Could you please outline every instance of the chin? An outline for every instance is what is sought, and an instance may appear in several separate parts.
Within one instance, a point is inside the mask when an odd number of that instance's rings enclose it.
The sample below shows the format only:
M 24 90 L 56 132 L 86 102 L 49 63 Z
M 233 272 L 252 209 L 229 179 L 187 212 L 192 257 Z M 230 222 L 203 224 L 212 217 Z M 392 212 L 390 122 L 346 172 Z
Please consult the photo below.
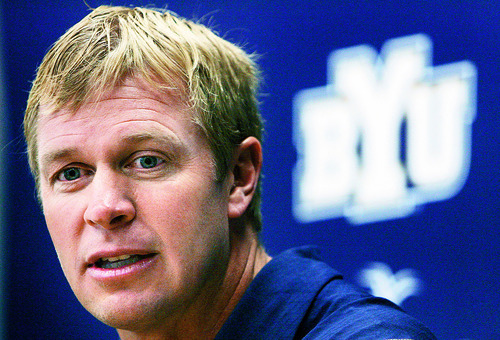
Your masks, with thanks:
M 92 303 L 82 303 L 85 308 L 96 318 L 108 326 L 118 329 L 140 332 L 143 330 L 157 328 L 159 324 L 163 324 L 172 312 L 168 305 L 163 301 L 157 298 L 135 297 L 135 298 L 120 296 L 111 296 Z
M 134 306 L 117 306 L 113 308 L 107 307 L 101 308 L 97 311 L 90 311 L 96 318 L 105 324 L 116 329 L 138 332 L 157 328 L 161 321 L 168 314 L 158 306 L 151 304 L 141 304 Z

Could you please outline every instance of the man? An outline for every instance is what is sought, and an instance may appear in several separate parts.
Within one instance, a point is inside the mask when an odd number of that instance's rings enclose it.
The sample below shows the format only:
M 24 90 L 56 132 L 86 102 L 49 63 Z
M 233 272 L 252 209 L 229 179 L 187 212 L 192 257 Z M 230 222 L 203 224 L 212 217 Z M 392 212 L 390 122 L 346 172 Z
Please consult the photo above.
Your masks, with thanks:
M 261 225 L 259 180 L 262 163 L 261 134 L 262 126 L 257 104 L 258 71 L 250 56 L 201 25 L 180 18 L 171 13 L 138 8 L 104 7 L 95 10 L 61 37 L 44 58 L 32 87 L 25 116 L 25 132 L 31 169 L 35 177 L 47 225 L 67 279 L 81 304 L 101 321 L 117 329 L 121 339 L 206 339 L 379 338 L 433 338 L 428 330 L 387 301 L 372 297 L 343 282 L 340 276 L 304 249 L 293 250 L 270 260 L 259 240 Z

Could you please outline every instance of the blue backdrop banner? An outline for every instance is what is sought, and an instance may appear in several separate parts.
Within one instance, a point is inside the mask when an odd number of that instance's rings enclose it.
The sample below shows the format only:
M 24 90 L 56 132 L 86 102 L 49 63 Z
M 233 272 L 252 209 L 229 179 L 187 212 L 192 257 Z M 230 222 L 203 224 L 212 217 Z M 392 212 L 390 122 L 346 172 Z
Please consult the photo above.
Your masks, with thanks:
M 238 42 L 249 52 L 259 53 L 264 80 L 261 109 L 266 125 L 263 192 L 264 244 L 272 255 L 297 245 L 314 244 L 320 246 L 324 259 L 349 280 L 401 305 L 407 311 L 422 321 L 441 339 L 500 339 L 499 244 L 500 66 L 500 1 L 313 1 L 171 0 L 167 8 L 185 17 L 198 19 L 234 43 Z M 5 305 L 8 339 L 117 339 L 116 331 L 98 322 L 81 307 L 65 281 L 46 228 L 27 164 L 21 126 L 27 96 L 37 65 L 55 40 L 90 11 L 82 0 L 3 1 L 2 20 L 5 99 L 2 106 L 6 136 L 1 148 L 6 156 L 2 161 L 2 180 L 8 194 L 2 202 L 6 224 L 0 235 L 7 245 L 0 263 L 7 272 Z M 91 0 L 88 5 L 95 7 L 109 2 Z M 149 5 L 151 1 L 136 0 L 134 5 Z M 113 5 L 129 5 L 131 1 L 115 1 Z

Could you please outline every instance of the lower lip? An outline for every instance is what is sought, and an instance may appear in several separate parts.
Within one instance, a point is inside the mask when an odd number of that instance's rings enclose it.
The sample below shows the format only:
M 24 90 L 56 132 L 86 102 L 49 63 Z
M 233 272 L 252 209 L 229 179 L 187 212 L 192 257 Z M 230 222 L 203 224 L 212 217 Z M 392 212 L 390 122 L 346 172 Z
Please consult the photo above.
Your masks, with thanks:
M 135 263 L 118 268 L 107 269 L 101 268 L 94 266 L 87 268 L 87 273 L 93 278 L 100 281 L 105 281 L 122 280 L 131 277 L 135 276 L 140 275 L 152 267 L 155 263 L 157 259 L 157 255 L 143 259 Z

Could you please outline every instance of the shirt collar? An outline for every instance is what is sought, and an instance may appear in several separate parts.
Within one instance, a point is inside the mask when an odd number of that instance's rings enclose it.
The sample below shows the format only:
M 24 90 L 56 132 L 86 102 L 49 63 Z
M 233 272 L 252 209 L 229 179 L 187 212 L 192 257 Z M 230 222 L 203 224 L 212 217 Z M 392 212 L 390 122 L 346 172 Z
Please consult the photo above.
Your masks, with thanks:
M 288 250 L 273 258 L 258 274 L 250 285 L 242 298 L 217 335 L 216 339 L 233 339 L 280 338 L 292 339 L 309 307 L 320 289 L 333 278 L 341 278 L 340 274 L 319 260 L 317 248 L 308 246 Z M 313 270 L 315 275 L 310 275 Z

